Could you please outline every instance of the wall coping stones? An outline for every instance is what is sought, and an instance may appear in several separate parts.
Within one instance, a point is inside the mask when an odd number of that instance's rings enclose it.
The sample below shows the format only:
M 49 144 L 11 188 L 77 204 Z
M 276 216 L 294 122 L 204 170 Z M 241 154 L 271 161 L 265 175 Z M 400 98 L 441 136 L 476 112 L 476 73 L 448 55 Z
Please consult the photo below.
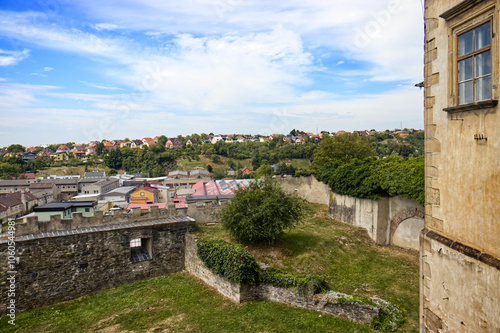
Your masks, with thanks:
M 80 234 L 107 231 L 120 229 L 137 228 L 163 224 L 169 224 L 179 222 L 195 222 L 194 219 L 188 216 L 184 216 L 180 217 L 171 217 L 169 218 L 156 220 L 139 222 L 126 223 L 107 225 L 87 227 L 75 229 L 67 230 L 59 230 L 39 233 L 35 234 L 31 234 L 15 237 L 16 242 L 45 238 L 56 237 Z M 8 243 L 9 239 L 5 237 L 2 239 L 0 239 L 0 244 Z

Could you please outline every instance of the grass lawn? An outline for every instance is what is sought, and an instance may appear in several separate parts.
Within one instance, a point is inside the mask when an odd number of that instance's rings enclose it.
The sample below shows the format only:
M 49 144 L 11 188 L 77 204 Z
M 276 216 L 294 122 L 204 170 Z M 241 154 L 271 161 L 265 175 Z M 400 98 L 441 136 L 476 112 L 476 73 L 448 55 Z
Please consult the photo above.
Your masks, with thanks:
M 285 234 L 282 240 L 272 247 L 264 245 L 258 246 L 248 246 L 248 250 L 255 255 L 257 260 L 282 269 L 286 271 L 320 275 L 324 277 L 332 290 L 338 291 L 363 297 L 378 296 L 395 304 L 403 310 L 407 318 L 405 324 L 398 330 L 402 332 L 418 332 L 419 310 L 419 284 L 418 277 L 419 273 L 418 252 L 390 246 L 377 246 L 368 236 L 365 230 L 347 225 L 329 218 L 326 205 L 308 204 L 308 210 L 305 222 L 301 224 L 295 229 Z M 235 242 L 222 228 L 220 224 L 199 226 L 198 237 L 209 239 L 223 239 L 227 241 Z
M 205 333 L 214 332 L 375 332 L 367 325 L 360 325 L 313 311 L 293 308 L 265 301 L 255 301 L 242 304 L 234 304 L 186 273 L 177 273 L 122 286 L 94 295 L 55 305 L 18 313 L 16 319 L 17 327 L 12 327 L 7 322 L 7 318 L 0 319 L 0 332 L 7 332 L 201 332 Z M 248 249 L 256 255 L 257 259 L 287 270 L 324 275 L 329 282 L 332 289 L 361 296 L 377 295 L 398 305 L 406 314 L 407 320 L 398 332 L 418 332 L 418 253 L 390 247 L 377 247 L 368 237 L 364 231 L 337 222 L 327 217 L 326 206 L 310 204 L 305 222 L 289 233 L 273 248 L 265 246 L 253 246 Z M 197 237 L 231 239 L 219 225 L 200 226 Z
M 186 273 L 177 273 L 143 281 L 116 288 L 105 292 L 56 305 L 41 308 L 17 314 L 15 328 L 8 324 L 5 317 L 0 322 L 1 332 L 62 332 L 180 332 L 219 333 L 250 332 L 372 332 L 367 325 L 360 325 L 316 312 L 297 309 L 265 301 L 254 301 L 242 305 L 234 304 Z

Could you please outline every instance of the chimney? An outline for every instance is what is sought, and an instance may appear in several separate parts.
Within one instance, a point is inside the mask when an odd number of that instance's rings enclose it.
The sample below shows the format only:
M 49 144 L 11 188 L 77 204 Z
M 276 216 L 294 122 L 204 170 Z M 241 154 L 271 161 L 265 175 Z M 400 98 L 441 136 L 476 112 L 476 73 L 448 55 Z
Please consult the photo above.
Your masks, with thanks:
M 21 188 L 21 201 L 25 212 L 26 211 L 28 210 L 28 204 L 26 198 L 26 193 L 25 188 Z

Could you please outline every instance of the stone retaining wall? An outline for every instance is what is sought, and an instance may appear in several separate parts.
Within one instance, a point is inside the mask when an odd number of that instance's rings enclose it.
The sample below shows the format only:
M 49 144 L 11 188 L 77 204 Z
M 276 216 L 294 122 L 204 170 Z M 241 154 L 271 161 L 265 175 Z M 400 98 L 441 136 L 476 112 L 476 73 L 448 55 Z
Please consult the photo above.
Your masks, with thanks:
M 282 288 L 267 284 L 258 285 L 254 286 L 241 284 L 227 280 L 211 272 L 199 258 L 197 253 L 196 236 L 189 234 L 186 237 L 186 259 L 185 266 L 187 271 L 207 284 L 234 302 L 239 303 L 257 299 L 263 299 L 291 306 L 314 310 L 333 315 L 348 320 L 355 321 L 359 323 L 369 323 L 373 317 L 378 316 L 380 309 L 374 306 L 352 302 L 342 302 L 348 295 L 340 293 L 332 292 L 324 294 L 313 294 L 312 286 L 306 286 L 299 288 Z

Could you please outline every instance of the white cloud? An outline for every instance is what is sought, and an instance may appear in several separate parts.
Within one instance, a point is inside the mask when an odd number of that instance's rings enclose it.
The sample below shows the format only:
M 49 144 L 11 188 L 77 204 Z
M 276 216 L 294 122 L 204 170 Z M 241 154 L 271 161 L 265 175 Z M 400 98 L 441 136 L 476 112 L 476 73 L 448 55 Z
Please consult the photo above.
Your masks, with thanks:
M 124 27 L 119 26 L 115 24 L 109 23 L 97 23 L 99 24 L 95 24 L 94 28 L 99 31 L 104 30 L 111 30 L 124 29 Z
M 22 51 L 12 51 L 4 50 L 0 49 L 0 66 L 8 66 L 15 65 L 21 61 L 29 57 L 29 50 L 25 49 Z
M 49 67 L 45 67 L 44 66 L 43 71 L 48 72 L 53 70 L 54 68 Z
M 109 90 L 123 90 L 122 88 L 114 87 L 115 86 L 110 86 L 102 84 L 100 84 L 79 80 L 78 82 L 82 83 L 88 86 L 100 89 Z

